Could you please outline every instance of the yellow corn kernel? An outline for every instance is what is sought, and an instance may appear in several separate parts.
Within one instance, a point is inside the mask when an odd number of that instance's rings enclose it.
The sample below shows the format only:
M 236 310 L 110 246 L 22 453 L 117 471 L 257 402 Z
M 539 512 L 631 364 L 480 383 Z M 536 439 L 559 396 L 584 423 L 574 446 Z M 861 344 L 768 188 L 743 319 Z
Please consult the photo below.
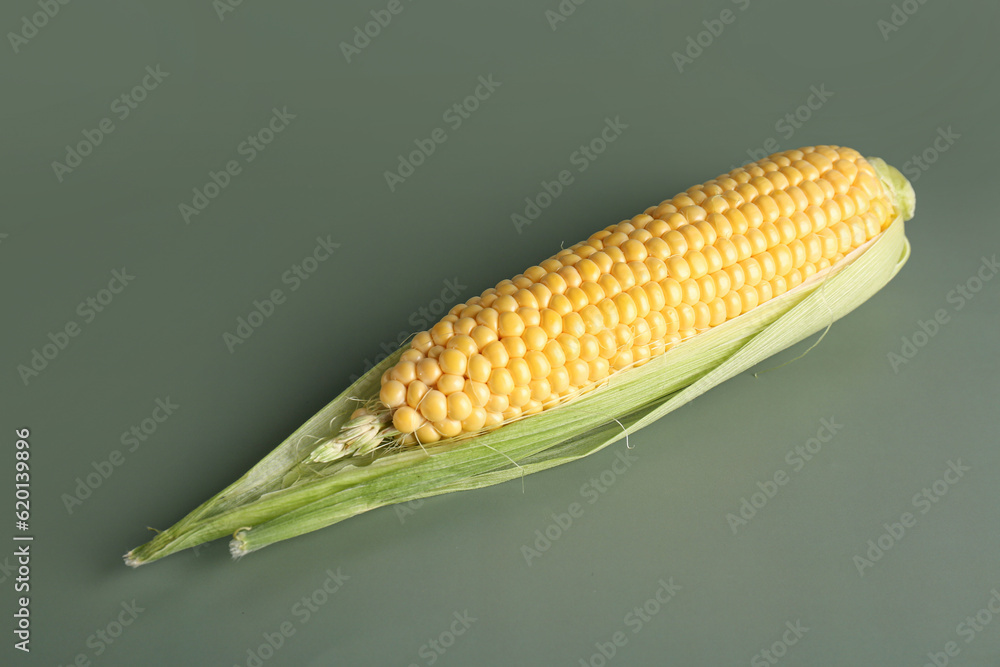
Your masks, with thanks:
M 382 385 L 379 397 L 382 403 L 391 408 L 396 408 L 405 404 L 406 400 L 406 386 L 397 380 L 391 380 Z

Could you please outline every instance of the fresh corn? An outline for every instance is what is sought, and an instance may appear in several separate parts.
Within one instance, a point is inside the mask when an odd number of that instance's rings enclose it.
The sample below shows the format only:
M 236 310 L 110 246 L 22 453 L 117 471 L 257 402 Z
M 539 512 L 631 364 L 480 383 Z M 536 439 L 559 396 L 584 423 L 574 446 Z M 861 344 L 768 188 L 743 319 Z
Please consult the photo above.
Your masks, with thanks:
M 496 484 L 588 456 L 680 407 L 714 386 L 825 327 L 869 298 L 898 272 L 910 254 L 902 223 L 914 215 L 913 188 L 896 169 L 846 148 L 819 146 L 778 153 L 692 188 L 559 253 L 459 306 L 347 389 L 238 480 L 124 558 L 133 567 L 230 533 L 235 557 L 385 505 Z
M 560 404 L 600 384 L 612 374 L 642 364 L 695 335 L 748 312 L 838 262 L 843 256 L 880 233 L 897 214 L 872 165 L 852 148 L 817 146 L 780 152 L 693 187 L 629 219 L 608 227 L 454 308 L 428 331 L 417 333 L 397 364 L 383 375 L 376 413 L 387 410 L 403 444 L 424 444 L 481 431 Z

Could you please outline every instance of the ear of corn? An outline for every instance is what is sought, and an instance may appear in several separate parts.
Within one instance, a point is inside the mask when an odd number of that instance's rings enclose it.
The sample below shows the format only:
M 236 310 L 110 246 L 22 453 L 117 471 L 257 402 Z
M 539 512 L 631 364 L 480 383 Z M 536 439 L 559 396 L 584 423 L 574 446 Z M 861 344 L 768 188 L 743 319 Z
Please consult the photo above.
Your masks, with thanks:
M 437 325 L 384 361 L 308 422 L 249 473 L 173 527 L 125 557 L 134 566 L 236 531 L 232 549 L 236 556 L 386 504 L 498 483 L 590 454 L 671 411 L 724 380 L 831 323 L 867 299 L 897 272 L 909 255 L 902 222 L 913 214 L 913 190 L 898 172 L 879 160 L 867 161 L 851 149 L 820 147 L 782 153 L 709 181 L 600 233 L 456 308 Z M 352 415 L 354 398 L 374 397 L 366 412 Z M 568 368 L 587 347 L 587 371 Z
M 385 441 L 409 445 L 427 445 L 459 436 L 468 436 L 559 405 L 590 391 L 623 370 L 639 367 L 686 340 L 750 312 L 823 271 L 883 231 L 896 215 L 893 193 L 883 185 L 873 165 L 851 148 L 817 146 L 777 153 L 696 186 L 639 214 L 602 230 L 454 308 L 428 331 L 419 332 L 397 362 L 382 376 L 379 397 L 342 437 L 312 453 L 314 461 L 330 461 Z

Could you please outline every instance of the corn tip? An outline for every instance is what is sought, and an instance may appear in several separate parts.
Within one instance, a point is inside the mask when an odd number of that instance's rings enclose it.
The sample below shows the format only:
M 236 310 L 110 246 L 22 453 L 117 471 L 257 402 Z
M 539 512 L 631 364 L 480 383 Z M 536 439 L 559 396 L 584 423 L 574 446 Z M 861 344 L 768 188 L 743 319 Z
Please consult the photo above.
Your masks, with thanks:
M 915 214 L 915 192 L 909 180 L 897 169 L 880 158 L 876 157 L 868 157 L 868 161 L 876 171 L 885 188 L 892 197 L 895 207 L 904 220 L 910 220 Z

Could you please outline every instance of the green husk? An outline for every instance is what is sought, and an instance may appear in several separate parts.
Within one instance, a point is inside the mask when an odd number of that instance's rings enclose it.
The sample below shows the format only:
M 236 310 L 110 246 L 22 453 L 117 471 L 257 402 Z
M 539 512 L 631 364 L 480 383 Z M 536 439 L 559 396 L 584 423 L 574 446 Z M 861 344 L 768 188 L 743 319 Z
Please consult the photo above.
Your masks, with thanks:
M 692 338 L 642 366 L 614 375 L 605 386 L 566 404 L 511 423 L 483 435 L 423 449 L 381 451 L 328 464 L 310 462 L 309 454 L 320 442 L 337 433 L 361 400 L 376 395 L 382 373 L 396 363 L 400 349 L 344 391 L 236 482 L 147 543 L 125 554 L 126 563 L 134 567 L 232 533 L 231 551 L 235 558 L 282 540 L 309 532 L 382 506 L 451 492 L 476 489 L 514 479 L 589 455 L 669 413 L 718 384 L 829 325 L 867 300 L 896 274 L 909 257 L 909 244 L 904 235 L 904 221 L 913 214 L 913 190 L 900 173 L 883 162 L 872 163 L 896 199 L 900 215 L 882 234 L 855 251 L 826 275 L 819 275 L 746 314 Z

